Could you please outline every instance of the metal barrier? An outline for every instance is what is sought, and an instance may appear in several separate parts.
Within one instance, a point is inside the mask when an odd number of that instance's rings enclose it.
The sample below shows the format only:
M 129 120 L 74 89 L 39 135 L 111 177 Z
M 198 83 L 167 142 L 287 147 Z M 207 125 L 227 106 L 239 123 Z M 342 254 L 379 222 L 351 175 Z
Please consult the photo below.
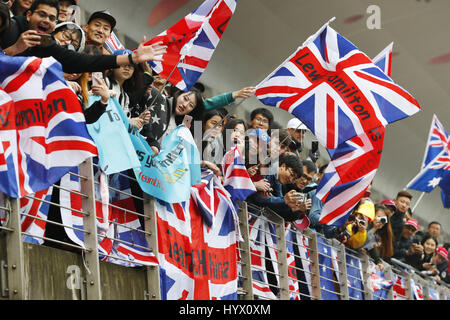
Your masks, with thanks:
M 30 195 L 23 199 L 0 199 L 0 235 L 3 240 L 0 255 L 0 281 L 1 297 L 22 300 L 30 298 L 27 274 L 27 259 L 24 253 L 24 242 L 32 240 L 39 244 L 71 251 L 79 256 L 85 269 L 80 296 L 74 294 L 73 299 L 101 300 L 105 295 L 102 291 L 103 281 L 101 269 L 104 260 L 130 266 L 140 266 L 146 280 L 144 299 L 161 300 L 159 272 L 158 266 L 124 255 L 119 256 L 112 251 L 107 253 L 99 247 L 99 238 L 118 246 L 130 247 L 151 254 L 151 248 L 158 248 L 156 217 L 154 199 L 132 193 L 131 188 L 124 190 L 109 184 L 108 192 L 141 204 L 140 209 L 114 203 L 109 204 L 110 209 L 119 212 L 123 215 L 122 223 L 116 219 L 106 219 L 97 211 L 102 207 L 101 196 L 101 184 L 98 180 L 98 174 L 94 175 L 94 165 L 91 158 L 82 164 L 79 171 L 67 174 L 74 180 L 79 180 L 79 190 L 55 184 L 54 189 L 81 202 L 80 207 L 66 206 L 39 195 Z M 374 292 L 374 263 L 368 256 L 350 249 L 335 240 L 327 239 L 322 235 L 310 229 L 301 232 L 270 209 L 256 207 L 250 203 L 240 202 L 238 211 L 242 240 L 238 247 L 238 269 L 239 279 L 238 298 L 245 300 L 288 300 L 318 300 L 325 299 L 348 300 L 363 299 L 367 300 L 420 299 L 450 299 L 450 289 L 446 286 L 437 284 L 409 266 L 396 261 L 391 265 L 384 263 L 384 279 L 394 283 L 393 288 L 387 289 L 381 286 Z M 20 210 L 28 200 L 36 205 L 43 204 L 68 211 L 82 220 L 81 225 L 68 225 L 31 212 Z M 24 230 L 22 223 L 25 218 L 41 227 L 44 223 L 82 235 L 82 243 Z M 130 230 L 130 239 L 120 238 L 117 233 L 105 233 L 104 226 L 108 226 L 114 230 Z M 136 243 L 136 237 L 145 238 L 148 247 Z M 122 176 L 131 183 L 136 182 L 134 177 Z

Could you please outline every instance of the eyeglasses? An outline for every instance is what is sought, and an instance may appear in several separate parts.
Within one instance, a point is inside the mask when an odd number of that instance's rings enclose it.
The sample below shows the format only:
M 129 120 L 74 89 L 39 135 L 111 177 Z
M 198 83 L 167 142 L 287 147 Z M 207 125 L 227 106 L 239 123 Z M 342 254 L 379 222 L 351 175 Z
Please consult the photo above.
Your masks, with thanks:
M 296 180 L 298 176 L 297 175 L 292 168 L 288 167 L 290 168 L 287 169 L 289 173 L 293 180 Z
M 308 176 L 309 175 L 304 174 L 303 173 L 301 177 L 300 175 L 300 179 L 302 179 L 309 183 L 313 180 L 313 178 Z
M 270 122 L 265 118 L 259 117 L 255 117 L 257 118 L 254 118 L 254 120 L 260 123 L 264 124 L 268 124 Z
M 80 43 L 78 39 L 75 39 L 74 40 L 73 35 L 77 35 L 79 34 L 75 31 L 76 32 L 72 32 L 68 30 L 63 30 L 61 35 L 62 35 L 63 40 L 67 41 L 71 41 L 70 42 L 74 47 L 78 49 L 80 45 Z
M 46 11 L 37 10 L 39 11 L 35 11 L 35 12 L 39 17 L 43 19 L 48 18 L 50 22 L 54 23 L 55 21 L 56 23 L 57 17 L 54 15 L 50 15 L 45 12 Z

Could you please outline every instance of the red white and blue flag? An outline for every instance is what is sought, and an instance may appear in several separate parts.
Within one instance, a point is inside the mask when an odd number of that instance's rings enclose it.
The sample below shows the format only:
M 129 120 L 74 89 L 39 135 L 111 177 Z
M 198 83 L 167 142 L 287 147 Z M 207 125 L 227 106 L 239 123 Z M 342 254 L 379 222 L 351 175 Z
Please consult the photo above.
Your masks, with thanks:
M 392 288 L 393 290 L 393 299 L 396 300 L 408 300 L 408 298 L 406 294 L 406 287 L 405 278 L 395 273 L 393 273 L 393 283 L 394 283 Z
M 61 66 L 54 58 L 12 57 L 0 54 L 0 160 L 0 189 L 12 197 L 17 198 L 46 189 L 58 180 L 73 167 L 78 165 L 87 158 L 97 155 L 97 148 L 87 132 L 84 115 L 77 97 L 64 80 Z
M 396 84 L 362 52 L 354 45 L 331 28 L 327 22 L 316 34 L 311 37 L 271 74 L 258 85 L 254 95 L 264 104 L 281 108 L 291 113 L 301 120 L 312 132 L 323 146 L 329 149 L 334 149 L 351 138 L 392 122 L 411 116 L 420 110 L 418 103 L 409 93 Z
M 257 216 L 251 215 L 249 219 L 249 241 L 251 256 L 252 284 L 253 294 L 260 299 L 269 300 L 274 300 L 278 299 L 270 287 L 266 265 L 271 263 L 274 273 L 278 274 L 278 267 L 274 242 L 271 236 L 274 231 L 267 220 Z M 269 252 L 269 256 L 266 258 L 266 247 Z
M 180 203 L 168 203 L 161 200 L 155 200 L 157 216 L 158 240 L 158 259 L 160 263 L 161 287 L 161 296 L 163 300 L 237 300 L 237 243 L 239 239 L 237 228 L 236 214 L 229 194 L 222 186 L 219 179 L 210 171 L 203 174 L 202 183 L 191 187 L 191 197 L 188 201 Z M 205 220 L 205 212 L 212 215 L 210 227 Z M 192 190 L 198 188 L 203 190 L 206 186 L 205 192 Z M 213 189 L 208 188 L 212 183 Z
M 385 127 L 380 127 L 368 133 L 364 133 L 345 142 L 335 150 L 328 150 L 331 158 L 330 162 L 318 186 L 316 195 L 324 204 L 319 221 L 324 224 L 340 226 L 345 222 L 350 212 L 362 197 L 375 176 L 380 162 L 384 139 Z
M 23 241 L 24 241 L 36 244 L 44 244 L 45 229 L 53 190 L 53 186 L 45 190 L 39 191 L 26 197 L 20 198 L 21 225 L 21 229 L 23 236 Z
M 321 223 L 340 226 L 345 222 L 348 216 L 351 211 L 361 198 L 373 179 L 380 163 L 384 139 L 384 127 L 379 127 L 362 134 L 343 143 L 335 149 L 327 149 L 331 160 L 317 189 L 316 196 L 324 202 L 324 207 L 321 213 Z M 392 43 L 373 59 L 374 63 L 390 76 L 392 53 Z
M 408 188 L 425 192 L 431 192 L 436 186 L 440 186 L 443 204 L 445 208 L 450 208 L 450 136 L 442 124 L 438 119 L 436 115 L 434 115 L 429 134 L 423 162 L 420 171 L 407 185 Z
M 97 219 L 97 225 L 99 244 L 99 256 L 104 261 L 130 267 L 146 265 L 157 265 L 158 261 L 147 242 L 141 226 L 131 194 L 130 184 L 125 172 L 109 175 L 109 181 L 110 190 L 108 200 L 110 205 L 106 205 L 101 199 L 99 188 L 96 183 L 96 204 L 95 208 Z M 70 227 L 65 227 L 66 234 L 77 245 L 84 247 L 84 229 L 82 209 L 81 182 L 78 176 L 79 172 L 78 167 L 70 171 L 76 174 L 66 174 L 61 180 L 60 200 L 61 208 L 61 216 L 63 224 Z M 99 181 L 100 172 L 96 172 L 96 180 Z
M 226 190 L 230 193 L 233 202 L 236 200 L 245 201 L 247 197 L 256 192 L 256 189 L 249 175 L 239 150 L 236 146 L 235 148 L 227 152 L 224 156 L 222 164 L 222 169 L 224 180 L 224 186 Z
M 125 49 L 125 48 L 120 41 L 114 32 L 112 31 L 110 35 L 105 42 L 105 44 L 110 52 L 112 53 L 117 50 L 121 49 Z
M 145 45 L 149 45 L 161 41 L 168 46 L 162 62 L 149 62 L 154 71 L 167 80 L 170 75 L 169 81 L 178 88 L 185 91 L 189 90 L 198 80 L 206 68 L 235 10 L 237 0 L 206 0 L 195 10 L 171 27 L 157 36 L 147 42 Z
M 369 270 L 370 276 L 369 280 L 373 296 L 373 300 L 387 300 L 389 291 L 394 284 L 392 280 L 387 280 L 385 277 L 385 272 L 378 270 L 374 262 L 370 261 L 369 264 Z

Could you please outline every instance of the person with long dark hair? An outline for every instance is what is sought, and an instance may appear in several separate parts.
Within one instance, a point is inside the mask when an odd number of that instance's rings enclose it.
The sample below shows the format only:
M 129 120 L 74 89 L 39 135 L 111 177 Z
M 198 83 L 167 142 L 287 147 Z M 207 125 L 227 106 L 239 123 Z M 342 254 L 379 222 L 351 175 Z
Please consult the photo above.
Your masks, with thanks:
M 375 218 L 369 225 L 367 233 L 367 240 L 363 247 L 375 262 L 380 270 L 383 270 L 382 258 L 388 262 L 389 262 L 394 253 L 393 242 L 393 232 L 390 223 L 390 219 L 387 208 L 381 204 L 375 204 Z

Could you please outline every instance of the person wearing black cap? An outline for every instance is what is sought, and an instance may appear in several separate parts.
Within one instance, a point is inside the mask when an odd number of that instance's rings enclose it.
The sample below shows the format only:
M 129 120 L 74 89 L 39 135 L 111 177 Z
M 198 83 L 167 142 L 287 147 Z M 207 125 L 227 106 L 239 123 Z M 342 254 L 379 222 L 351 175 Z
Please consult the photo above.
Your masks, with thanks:
M 104 54 L 110 54 L 103 46 L 106 41 L 109 37 L 116 24 L 116 19 L 106 10 L 98 11 L 93 13 L 88 20 L 87 24 L 83 26 L 83 30 L 85 31 L 86 35 L 86 45 L 94 45 L 100 48 Z
M 52 37 L 46 45 L 41 44 L 42 35 L 49 35 L 54 31 L 59 11 L 59 5 L 57 0 L 35 0 L 27 15 L 20 25 L 17 25 L 15 31 L 11 32 L 11 28 L 4 34 L 8 34 L 8 38 L 4 39 L 0 36 L 0 43 L 4 54 L 12 56 L 20 55 L 25 56 L 34 56 L 42 58 L 51 56 L 61 63 L 64 72 L 69 73 L 77 73 L 101 71 L 118 68 L 119 66 L 144 62 L 151 60 L 159 61 L 165 52 L 166 46 L 162 46 L 161 42 L 148 46 L 143 46 L 146 41 L 145 36 L 135 53 L 124 55 L 91 55 L 79 53 L 63 47 L 57 44 Z

